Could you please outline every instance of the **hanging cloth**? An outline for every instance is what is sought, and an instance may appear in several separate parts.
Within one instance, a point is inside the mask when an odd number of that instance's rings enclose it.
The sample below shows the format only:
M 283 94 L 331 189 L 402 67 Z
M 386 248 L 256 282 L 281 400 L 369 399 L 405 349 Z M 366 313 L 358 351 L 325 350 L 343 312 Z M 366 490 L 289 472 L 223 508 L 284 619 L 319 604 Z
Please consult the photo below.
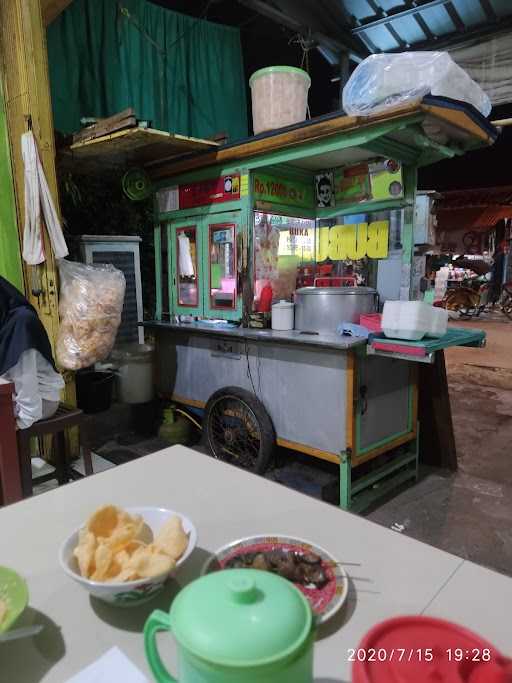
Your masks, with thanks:
M 69 254 L 59 220 L 39 156 L 35 139 L 32 130 L 21 135 L 22 153 L 24 163 L 25 195 L 25 222 L 23 242 L 23 259 L 30 265 L 37 265 L 45 261 L 45 257 L 41 226 L 41 206 L 42 208 L 45 222 L 54 254 L 57 259 L 61 259 Z

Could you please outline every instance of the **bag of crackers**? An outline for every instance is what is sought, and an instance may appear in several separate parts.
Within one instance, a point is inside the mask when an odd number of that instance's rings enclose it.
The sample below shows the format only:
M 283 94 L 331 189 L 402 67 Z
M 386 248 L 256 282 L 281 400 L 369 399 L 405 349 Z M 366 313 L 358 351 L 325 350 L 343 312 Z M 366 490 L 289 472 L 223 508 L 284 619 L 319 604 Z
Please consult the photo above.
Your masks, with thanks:
M 57 339 L 56 351 L 58 364 L 64 369 L 75 370 L 91 366 L 96 362 L 105 360 L 112 350 L 121 320 L 126 285 L 124 273 L 110 264 L 90 265 L 64 260 L 59 260 L 60 283 L 60 303 L 59 307 L 61 322 Z

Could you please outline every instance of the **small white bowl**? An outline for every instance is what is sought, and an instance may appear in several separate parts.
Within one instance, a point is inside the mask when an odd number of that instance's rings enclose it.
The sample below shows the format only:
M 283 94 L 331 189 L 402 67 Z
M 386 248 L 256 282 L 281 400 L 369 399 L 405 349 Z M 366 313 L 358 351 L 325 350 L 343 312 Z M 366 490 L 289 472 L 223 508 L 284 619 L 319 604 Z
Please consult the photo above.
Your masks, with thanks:
M 60 564 L 65 573 L 78 583 L 82 585 L 90 594 L 107 603 L 119 606 L 132 606 L 142 604 L 151 598 L 162 589 L 166 580 L 186 561 L 193 551 L 197 542 L 197 532 L 192 522 L 186 517 L 180 513 L 166 508 L 150 507 L 130 507 L 124 509 L 131 515 L 139 514 L 151 529 L 154 536 L 158 533 L 165 522 L 172 516 L 180 517 L 183 527 L 189 538 L 189 543 L 185 552 L 177 562 L 173 570 L 154 577 L 122 582 L 103 582 L 93 581 L 82 576 L 79 571 L 78 564 L 73 552 L 78 543 L 79 529 L 75 530 L 64 542 L 61 546 L 59 554 Z

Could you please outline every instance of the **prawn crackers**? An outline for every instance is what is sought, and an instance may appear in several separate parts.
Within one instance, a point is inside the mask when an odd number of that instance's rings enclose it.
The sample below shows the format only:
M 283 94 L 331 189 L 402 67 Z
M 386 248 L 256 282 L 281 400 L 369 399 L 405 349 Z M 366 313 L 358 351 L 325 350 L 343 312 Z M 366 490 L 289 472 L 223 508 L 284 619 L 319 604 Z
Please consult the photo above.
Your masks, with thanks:
M 78 564 L 80 574 L 86 578 L 100 582 L 121 582 L 154 577 L 171 571 L 187 549 L 189 539 L 183 528 L 181 519 L 175 515 L 169 518 L 155 537 L 140 515 L 132 515 L 113 505 L 105 505 L 95 511 L 79 534 L 79 541 L 73 552 Z

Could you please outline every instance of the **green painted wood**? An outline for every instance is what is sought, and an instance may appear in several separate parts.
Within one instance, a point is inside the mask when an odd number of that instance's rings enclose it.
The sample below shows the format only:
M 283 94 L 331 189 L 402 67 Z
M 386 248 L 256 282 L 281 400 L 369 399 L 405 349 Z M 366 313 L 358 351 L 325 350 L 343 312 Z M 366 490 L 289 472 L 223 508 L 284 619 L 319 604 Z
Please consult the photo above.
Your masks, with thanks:
M 407 453 L 406 455 L 400 456 L 393 459 L 390 463 L 366 476 L 360 478 L 352 486 L 352 496 L 375 484 L 385 476 L 387 476 L 393 472 L 409 464 L 413 463 L 416 465 L 416 453 Z
M 293 217 L 314 219 L 320 217 L 314 209 L 299 209 L 291 206 L 274 203 L 267 203 L 255 202 L 255 210 L 263 212 L 272 213 Z
M 366 489 L 353 498 L 350 505 L 350 511 L 356 513 L 360 513 L 376 503 L 387 494 L 395 491 L 398 487 L 407 482 L 412 480 L 416 480 L 416 472 L 414 467 L 407 467 L 391 476 L 386 470 L 386 465 L 382 469 L 382 476 L 380 482 Z M 388 477 L 385 482 L 381 480 Z
M 377 202 L 366 202 L 346 204 L 332 208 L 317 208 L 315 216 L 319 219 L 327 219 L 336 218 L 340 216 L 383 211 L 389 211 L 404 208 L 407 204 L 407 200 L 403 199 L 393 199 Z
M 223 203 L 218 203 L 181 210 L 163 213 L 159 214 L 159 219 L 172 221 L 186 219 L 199 216 L 213 216 L 216 214 L 240 210 L 242 199 Z
M 352 475 L 351 460 L 351 456 L 349 452 L 343 452 L 340 457 L 340 499 L 339 504 L 342 509 L 349 510 L 351 506 L 351 500 L 352 496 L 351 491 L 351 479 Z
M 416 148 L 414 144 L 406 144 L 385 136 L 374 140 L 365 144 L 364 148 L 378 155 L 400 161 L 405 164 L 415 165 L 420 162 L 421 152 Z
M 162 229 L 160 224 L 156 224 L 154 228 L 154 241 L 155 263 L 156 303 L 155 319 L 161 321 L 162 319 L 162 262 L 161 235 Z
M 240 320 L 242 317 L 242 296 L 240 291 L 237 273 L 237 266 L 238 258 L 241 247 L 241 239 L 242 233 L 241 222 L 242 218 L 241 213 L 232 211 L 204 217 L 202 228 L 203 232 L 202 239 L 202 273 L 201 278 L 203 285 L 203 315 L 208 318 L 216 318 L 226 320 Z M 235 228 L 236 257 L 235 264 L 235 278 L 237 281 L 237 290 L 236 307 L 233 309 L 216 308 L 212 306 L 210 294 L 210 285 L 213 281 L 213 275 L 210 262 L 210 244 L 209 239 L 210 225 L 225 224 L 234 224 Z
M 443 337 L 435 339 L 426 338 L 418 341 L 410 341 L 395 339 L 390 339 L 382 335 L 374 336 L 374 339 L 383 344 L 394 345 L 398 344 L 401 346 L 415 348 L 424 348 L 426 355 L 453 346 L 480 346 L 485 341 L 486 335 L 485 331 L 462 328 L 450 328 Z
M 205 247 L 205 228 L 204 221 L 201 217 L 173 221 L 169 224 L 168 241 L 168 251 L 170 263 L 170 269 L 169 288 L 172 293 L 170 300 L 171 312 L 178 315 L 184 315 L 201 316 L 205 315 L 204 296 L 205 283 L 204 272 L 203 254 Z M 189 227 L 195 230 L 196 236 L 196 256 L 194 265 L 197 268 L 196 305 L 183 305 L 179 303 L 178 272 L 178 258 L 177 237 L 179 228 Z
M 0 80 L 0 274 L 21 290 L 24 291 L 23 276 L 15 203 L 14 184 L 12 173 L 6 114 L 1 79 Z

